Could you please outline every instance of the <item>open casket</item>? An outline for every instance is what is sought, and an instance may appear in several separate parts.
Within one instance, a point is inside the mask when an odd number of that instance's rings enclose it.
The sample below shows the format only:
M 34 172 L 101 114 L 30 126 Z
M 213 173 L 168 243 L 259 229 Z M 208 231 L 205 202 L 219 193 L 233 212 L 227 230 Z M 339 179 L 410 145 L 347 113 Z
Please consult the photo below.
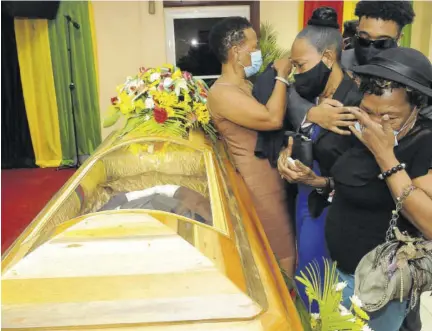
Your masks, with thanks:
M 192 132 L 187 139 L 111 135 L 62 188 L 2 257 L 2 329 L 79 330 L 228 330 L 232 331 L 285 330 L 302 331 L 300 321 L 279 269 L 257 217 L 249 194 L 240 176 L 236 173 L 222 144 L 213 145 L 199 132 Z M 153 209 L 122 209 L 108 210 L 101 208 L 117 194 L 148 189 L 163 185 L 174 185 L 199 194 L 211 209 L 209 215 L 200 220 L 189 218 L 180 213 Z

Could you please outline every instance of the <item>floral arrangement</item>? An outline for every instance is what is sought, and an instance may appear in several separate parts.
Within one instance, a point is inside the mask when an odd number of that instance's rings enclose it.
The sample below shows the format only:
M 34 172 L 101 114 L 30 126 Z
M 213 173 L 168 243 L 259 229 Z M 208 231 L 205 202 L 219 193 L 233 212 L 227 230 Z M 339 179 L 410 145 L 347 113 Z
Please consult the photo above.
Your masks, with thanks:
M 350 298 L 351 304 L 350 310 L 341 305 L 343 289 L 347 286 L 346 282 L 339 282 L 336 267 L 336 263 L 331 264 L 328 260 L 324 260 L 324 283 L 321 285 L 320 276 L 320 271 L 317 263 L 311 264 L 306 269 L 307 277 L 302 270 L 301 275 L 295 278 L 305 286 L 305 290 L 310 302 L 316 301 L 319 308 L 319 313 L 312 313 L 310 318 L 311 324 L 312 331 L 373 331 L 367 324 L 369 317 L 367 313 L 362 309 L 362 303 L 358 297 L 354 295 Z
M 122 116 L 126 117 L 127 122 L 122 130 L 121 135 L 136 131 L 149 135 L 170 136 L 187 136 L 190 129 L 201 127 L 212 140 L 216 140 L 216 131 L 212 124 L 207 105 L 207 98 L 208 86 L 201 80 L 195 79 L 190 73 L 184 72 L 172 65 L 167 64 L 157 68 L 140 68 L 139 73 L 132 77 L 128 77 L 124 83 L 117 87 L 117 96 L 111 98 L 111 105 L 104 123 L 104 127 L 109 127 L 115 124 Z

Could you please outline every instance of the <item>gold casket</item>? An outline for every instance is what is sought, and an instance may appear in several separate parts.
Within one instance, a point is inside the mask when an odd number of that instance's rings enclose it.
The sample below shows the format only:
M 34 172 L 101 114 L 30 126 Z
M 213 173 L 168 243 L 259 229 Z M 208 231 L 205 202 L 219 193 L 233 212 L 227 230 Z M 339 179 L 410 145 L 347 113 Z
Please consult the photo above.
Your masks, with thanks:
M 62 188 L 2 257 L 2 329 L 39 330 L 226 330 L 234 331 L 283 330 L 302 331 L 300 320 L 258 219 L 248 192 L 242 180 L 231 164 L 223 146 L 211 144 L 200 132 L 192 132 L 188 139 L 111 135 Z M 138 209 L 100 210 L 116 193 L 140 190 L 166 184 L 181 186 L 198 193 L 209 202 L 212 215 L 202 222 L 175 213 L 158 210 Z

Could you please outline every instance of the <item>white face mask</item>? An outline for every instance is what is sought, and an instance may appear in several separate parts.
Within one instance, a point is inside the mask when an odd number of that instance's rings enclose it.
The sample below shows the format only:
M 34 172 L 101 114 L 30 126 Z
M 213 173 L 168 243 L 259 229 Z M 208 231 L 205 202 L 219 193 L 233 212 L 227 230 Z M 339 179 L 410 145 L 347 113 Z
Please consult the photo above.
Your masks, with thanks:
M 263 63 L 262 55 L 260 50 L 257 50 L 250 53 L 251 61 L 251 65 L 249 66 L 244 66 L 239 60 L 239 64 L 244 68 L 244 70 L 246 77 L 250 77 L 258 73 Z
M 415 116 L 416 114 L 416 110 L 413 110 L 409 117 L 408 118 L 399 130 L 393 130 L 394 138 L 395 136 L 395 141 L 394 146 L 398 146 L 398 141 L 397 137 L 401 131 L 402 131 L 408 127 L 410 120 L 414 114 Z M 363 129 L 362 125 L 358 122 L 355 122 L 354 126 L 356 130 L 360 131 L 360 133 Z

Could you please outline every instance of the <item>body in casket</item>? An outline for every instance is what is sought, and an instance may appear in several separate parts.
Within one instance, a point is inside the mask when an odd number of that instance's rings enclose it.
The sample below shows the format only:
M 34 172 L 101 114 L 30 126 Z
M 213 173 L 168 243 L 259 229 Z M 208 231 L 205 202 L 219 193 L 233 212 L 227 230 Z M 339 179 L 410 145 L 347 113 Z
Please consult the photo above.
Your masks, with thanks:
M 241 330 L 302 330 L 299 318 L 257 217 L 248 192 L 240 176 L 235 172 L 223 147 L 207 140 L 199 132 L 192 132 L 187 139 L 111 135 L 63 187 L 2 257 L 2 329 L 89 330 Z M 131 192 L 142 200 L 128 200 Z M 174 187 L 173 195 L 160 195 Z

